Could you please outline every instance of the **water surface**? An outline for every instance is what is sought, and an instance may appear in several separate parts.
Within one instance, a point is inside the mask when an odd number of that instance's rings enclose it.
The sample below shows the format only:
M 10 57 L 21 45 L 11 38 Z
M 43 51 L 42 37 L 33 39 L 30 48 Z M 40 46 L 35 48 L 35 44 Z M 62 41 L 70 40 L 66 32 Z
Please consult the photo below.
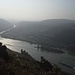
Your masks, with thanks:
M 59 64 L 59 62 L 63 62 L 63 61 L 68 64 L 72 66 L 75 66 L 75 56 L 72 56 L 67 53 L 67 52 L 63 54 L 57 54 L 45 51 L 37 50 L 39 49 L 35 48 L 36 44 L 31 44 L 27 42 L 16 40 L 5 38 L 3 38 L 0 36 L 0 42 L 1 42 L 7 46 L 9 48 L 14 51 L 21 52 L 21 49 L 23 49 L 29 53 L 33 58 L 39 61 L 40 61 L 40 57 L 43 56 L 45 57 L 43 58 L 45 58 L 52 63 L 54 63 L 58 65 L 59 65 L 59 67 L 63 68 L 61 69 L 74 75 L 75 75 L 75 70 L 64 66 Z M 12 28 L 1 32 L 0 31 L 0 35 L 2 34 L 7 31 L 10 31 Z M 14 25 L 13 29 L 15 27 L 17 26 Z

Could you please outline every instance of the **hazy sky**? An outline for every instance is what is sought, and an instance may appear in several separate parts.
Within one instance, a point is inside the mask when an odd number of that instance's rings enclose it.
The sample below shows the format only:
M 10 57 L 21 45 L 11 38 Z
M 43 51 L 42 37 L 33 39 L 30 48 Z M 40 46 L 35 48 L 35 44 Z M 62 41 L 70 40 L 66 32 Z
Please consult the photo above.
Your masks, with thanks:
M 0 0 L 0 18 L 8 19 L 17 20 L 36 20 L 51 19 L 57 19 L 55 18 L 59 19 L 57 18 L 70 19 L 74 19 L 75 21 L 75 0 Z

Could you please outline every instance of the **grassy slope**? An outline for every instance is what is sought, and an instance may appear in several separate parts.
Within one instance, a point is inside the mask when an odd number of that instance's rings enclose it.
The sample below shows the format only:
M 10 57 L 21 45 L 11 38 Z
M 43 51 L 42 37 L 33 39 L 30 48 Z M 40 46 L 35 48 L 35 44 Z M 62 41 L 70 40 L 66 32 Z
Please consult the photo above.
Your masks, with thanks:
M 10 58 L 10 60 L 6 63 L 3 58 L 0 58 L 0 75 L 46 75 L 46 73 L 48 73 L 48 75 L 70 75 L 65 72 L 62 72 L 58 67 L 54 67 L 53 70 L 53 72 L 49 71 L 49 72 L 46 72 L 45 70 L 41 68 L 37 61 L 33 59 L 30 55 L 23 55 L 19 53 L 12 51 L 8 49 L 7 51 L 8 51 Z M 18 54 L 18 58 L 17 56 Z

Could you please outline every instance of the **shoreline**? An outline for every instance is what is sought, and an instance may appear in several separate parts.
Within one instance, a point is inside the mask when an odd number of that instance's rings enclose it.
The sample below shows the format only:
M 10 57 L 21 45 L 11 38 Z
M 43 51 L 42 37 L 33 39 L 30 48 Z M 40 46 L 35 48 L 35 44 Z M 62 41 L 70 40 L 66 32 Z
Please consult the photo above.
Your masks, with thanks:
M 14 54 L 19 55 L 21 57 L 25 57 L 31 60 L 37 61 L 29 54 L 28 53 L 29 52 L 24 52 L 28 54 L 24 54 L 24 56 L 20 51 L 20 53 L 16 51 L 14 51 L 8 48 L 7 51 L 8 53 L 13 55 Z
M 40 62 L 35 59 L 30 55 L 24 55 L 21 53 L 14 51 L 10 49 L 7 50 L 9 54 L 14 55 L 18 58 L 19 56 L 20 60 L 21 60 L 21 59 L 25 61 L 28 61 L 32 62 L 39 65 Z M 69 73 L 60 69 L 60 67 L 58 65 L 50 63 L 52 64 L 54 68 L 59 69 L 59 72 L 63 71 L 62 72 L 63 74 L 62 75 L 66 74 L 69 75 Z M 59 73 L 57 74 L 59 75 Z M 26 52 L 25 51 L 25 53 L 26 53 Z M 19 61 L 19 60 L 18 59 L 18 61 Z M 28 63 L 29 63 L 30 62 L 28 62 Z
M 47 52 L 56 53 L 56 54 L 62 54 L 65 53 L 63 50 L 58 49 L 50 47 L 50 48 L 46 48 L 46 46 L 44 46 L 42 44 L 40 44 L 42 46 L 44 47 L 43 49 L 42 48 L 38 48 L 41 49 L 41 51 L 47 51 Z M 26 42 L 31 44 L 36 44 L 36 45 L 39 45 L 39 44 L 32 41 L 24 40 L 23 39 L 18 39 L 18 38 L 11 38 L 11 37 L 6 37 L 6 36 L 3 36 L 1 35 L 1 37 L 6 39 L 13 39 L 13 40 L 17 40 L 17 41 L 23 41 L 23 42 Z M 38 47 L 36 47 L 37 49 Z M 45 49 L 44 48 L 45 48 Z M 46 49 L 46 50 L 45 49 Z
M 11 49 L 9 49 L 9 52 L 14 53 L 12 54 L 13 56 L 14 54 L 19 54 L 21 57 L 23 56 L 23 57 L 25 57 L 26 60 L 30 60 L 31 61 L 37 62 L 38 61 L 31 57 L 31 55 L 26 55 L 26 56 L 23 55 L 22 54 L 15 51 L 12 51 Z M 22 56 L 21 55 L 22 55 Z M 64 71 L 65 72 L 65 71 Z
M 19 41 L 26 42 L 32 44 L 37 44 L 38 46 L 38 43 L 34 43 L 31 41 L 21 39 L 13 38 L 0 35 L 2 36 L 0 37 L 7 39 L 11 39 Z M 58 52 L 54 52 L 47 50 L 41 50 L 43 51 L 52 52 L 50 53 L 62 54 L 66 52 L 63 51 L 61 52 L 61 49 L 60 52 L 62 53 L 60 53 Z M 75 56 L 75 53 L 71 51 L 66 50 L 69 55 L 74 56 Z

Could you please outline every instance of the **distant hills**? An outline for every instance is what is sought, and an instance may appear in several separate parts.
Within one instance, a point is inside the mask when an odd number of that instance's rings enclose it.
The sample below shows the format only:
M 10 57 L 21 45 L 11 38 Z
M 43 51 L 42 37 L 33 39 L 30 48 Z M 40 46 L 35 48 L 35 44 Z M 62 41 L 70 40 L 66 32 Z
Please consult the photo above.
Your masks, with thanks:
M 0 18 L 0 31 L 2 31 L 12 27 L 14 25 L 9 22 L 5 20 Z
M 39 44 L 46 45 L 54 47 L 66 47 L 68 49 L 73 49 L 71 50 L 75 49 L 75 20 L 61 19 L 50 19 L 41 21 L 36 22 L 32 22 L 22 21 L 16 24 L 19 25 L 14 29 L 9 32 L 5 33 L 1 36 L 6 37 L 12 38 L 11 37 L 14 39 L 16 39 L 26 41 L 33 43 L 37 43 Z
M 22 31 L 24 31 L 21 33 L 25 34 L 23 36 L 26 34 L 30 36 L 35 37 L 37 38 L 38 36 L 38 39 L 42 40 L 42 39 L 47 41 L 48 40 L 58 41 L 56 42 L 60 41 L 58 42 L 69 43 L 75 43 L 75 39 L 74 41 L 75 35 L 75 21 L 73 20 L 59 19 L 52 19 L 50 20 L 46 20 L 38 22 L 25 22 L 23 21 L 18 24 L 20 26 L 18 28 Z

